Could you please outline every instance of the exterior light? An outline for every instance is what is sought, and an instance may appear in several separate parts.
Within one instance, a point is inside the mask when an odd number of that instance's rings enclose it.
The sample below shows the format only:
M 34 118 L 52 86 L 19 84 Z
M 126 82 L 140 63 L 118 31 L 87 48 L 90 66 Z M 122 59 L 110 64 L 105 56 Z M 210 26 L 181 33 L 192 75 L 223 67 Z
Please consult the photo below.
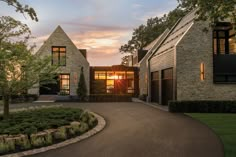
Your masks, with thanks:
M 201 81 L 205 80 L 205 67 L 204 63 L 201 63 L 200 66 L 200 77 Z

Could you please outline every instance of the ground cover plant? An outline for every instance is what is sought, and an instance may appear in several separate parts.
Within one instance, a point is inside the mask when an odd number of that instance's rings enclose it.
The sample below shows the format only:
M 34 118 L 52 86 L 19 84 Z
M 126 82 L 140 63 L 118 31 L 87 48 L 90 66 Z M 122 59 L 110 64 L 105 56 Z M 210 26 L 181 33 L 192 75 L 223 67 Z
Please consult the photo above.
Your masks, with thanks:
M 190 113 L 186 114 L 204 123 L 210 127 L 221 139 L 224 145 L 225 157 L 235 157 L 236 155 L 236 114 L 231 114 L 213 113 L 193 113 L 189 114 Z
M 80 135 L 97 125 L 97 120 L 94 115 L 88 112 L 81 109 L 76 108 L 54 107 L 52 108 L 46 108 L 36 109 L 11 113 L 8 119 L 4 119 L 3 115 L 0 115 L 0 154 L 5 154 L 14 152 L 18 152 L 24 150 L 36 148 L 49 145 L 60 142 L 67 139 Z

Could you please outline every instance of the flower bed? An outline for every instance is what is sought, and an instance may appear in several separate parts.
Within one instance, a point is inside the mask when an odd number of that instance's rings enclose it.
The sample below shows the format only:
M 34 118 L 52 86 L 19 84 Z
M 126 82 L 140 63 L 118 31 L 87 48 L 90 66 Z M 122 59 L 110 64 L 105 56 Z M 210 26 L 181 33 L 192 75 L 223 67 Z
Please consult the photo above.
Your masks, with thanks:
M 49 108 L 33 110 L 19 112 L 13 113 L 8 120 L 4 120 L 2 116 L 0 116 L 0 154 L 4 154 L 26 150 L 50 145 L 82 134 L 97 125 L 97 120 L 94 115 L 81 109 L 65 108 Z

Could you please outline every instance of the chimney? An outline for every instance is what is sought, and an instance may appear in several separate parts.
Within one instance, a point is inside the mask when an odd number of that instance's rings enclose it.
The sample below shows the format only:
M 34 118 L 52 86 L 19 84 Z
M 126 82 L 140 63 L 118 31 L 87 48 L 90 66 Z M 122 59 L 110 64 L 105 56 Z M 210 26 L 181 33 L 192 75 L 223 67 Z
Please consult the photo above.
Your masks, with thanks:
M 79 50 L 83 56 L 87 59 L 87 50 L 85 49 L 79 49 Z

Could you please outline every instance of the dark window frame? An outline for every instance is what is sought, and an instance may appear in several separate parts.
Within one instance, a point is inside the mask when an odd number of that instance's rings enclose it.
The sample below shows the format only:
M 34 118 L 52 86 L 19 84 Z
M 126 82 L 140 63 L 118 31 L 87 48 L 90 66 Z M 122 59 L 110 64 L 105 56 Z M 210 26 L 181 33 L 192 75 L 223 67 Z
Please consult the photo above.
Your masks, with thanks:
M 213 45 L 213 54 L 216 55 L 222 55 L 235 54 L 236 52 L 230 52 L 230 50 L 229 39 L 233 37 L 233 35 L 234 37 L 236 32 L 233 33 L 235 34 L 230 35 L 230 30 L 234 29 L 233 28 L 231 24 L 230 23 L 226 23 L 222 22 L 217 24 L 216 25 L 215 29 L 213 29 L 213 41 L 212 39 Z M 225 43 L 224 44 L 224 53 L 221 53 L 221 49 L 220 40 L 223 39 L 224 39 Z M 219 33 L 220 34 L 221 33 L 224 32 L 224 37 L 220 37 Z M 215 48 L 215 41 L 214 41 L 216 38 L 216 51 Z
M 70 83 L 71 83 L 70 80 L 70 74 L 68 73 L 60 73 L 59 76 L 60 92 L 60 93 L 66 91 L 69 93 L 64 92 L 66 93 L 66 95 L 70 95 Z M 69 81 L 69 86 L 68 84 L 69 88 L 69 89 L 64 89 L 60 88 L 62 87 L 62 80 L 65 80 Z M 69 78 L 67 79 L 62 79 L 61 76 L 61 75 L 65 75 L 69 76 Z
M 66 66 L 66 52 L 67 54 L 66 50 L 66 46 L 52 46 L 51 50 L 52 56 L 52 60 L 51 61 L 52 65 L 56 65 L 55 64 L 53 60 L 54 59 L 53 56 L 54 53 L 58 53 L 58 60 L 57 65 L 62 66 Z M 64 53 L 65 55 L 65 59 L 64 64 L 61 63 L 62 57 L 61 58 L 62 55 L 60 54 Z M 65 51 L 60 51 L 61 48 L 65 48 Z M 55 51 L 52 49 L 57 48 L 58 48 L 58 51 Z

